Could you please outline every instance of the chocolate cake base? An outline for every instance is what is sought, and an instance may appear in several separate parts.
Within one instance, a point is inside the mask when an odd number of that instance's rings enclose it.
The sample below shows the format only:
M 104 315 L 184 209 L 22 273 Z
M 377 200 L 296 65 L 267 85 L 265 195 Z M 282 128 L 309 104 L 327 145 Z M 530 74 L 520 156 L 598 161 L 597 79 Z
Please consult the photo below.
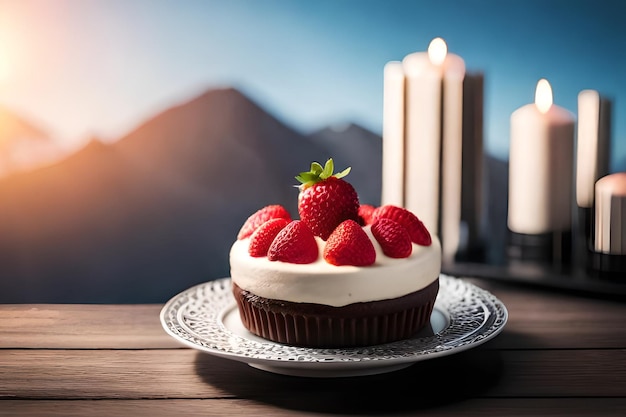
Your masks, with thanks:
M 252 333 L 275 342 L 299 346 L 314 347 L 349 347 L 381 344 L 409 338 L 429 322 L 439 288 L 439 281 L 438 279 L 422 290 L 398 298 L 371 302 L 357 303 L 339 307 L 310 303 L 299 303 L 263 298 L 242 289 L 233 283 L 233 293 L 236 300 L 243 325 Z

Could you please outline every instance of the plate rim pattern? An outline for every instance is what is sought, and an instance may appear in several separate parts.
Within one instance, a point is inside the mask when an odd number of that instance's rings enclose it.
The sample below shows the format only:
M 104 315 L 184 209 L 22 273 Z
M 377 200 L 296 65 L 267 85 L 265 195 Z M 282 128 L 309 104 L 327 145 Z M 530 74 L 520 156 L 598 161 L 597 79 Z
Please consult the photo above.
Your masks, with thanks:
M 496 336 L 504 327 L 508 319 L 508 312 L 504 304 L 491 293 L 463 279 L 440 274 L 440 288 L 435 305 L 448 319 L 447 326 L 431 336 L 413 338 L 381 345 L 338 349 L 297 347 L 268 341 L 255 340 L 235 334 L 224 325 L 223 316 L 235 303 L 231 290 L 231 278 L 222 278 L 195 285 L 179 293 L 166 302 L 160 312 L 160 321 L 165 331 L 176 340 L 188 346 L 211 354 L 252 364 L 283 367 L 323 366 L 334 367 L 349 367 L 357 364 L 375 367 L 418 361 L 459 352 L 479 345 Z

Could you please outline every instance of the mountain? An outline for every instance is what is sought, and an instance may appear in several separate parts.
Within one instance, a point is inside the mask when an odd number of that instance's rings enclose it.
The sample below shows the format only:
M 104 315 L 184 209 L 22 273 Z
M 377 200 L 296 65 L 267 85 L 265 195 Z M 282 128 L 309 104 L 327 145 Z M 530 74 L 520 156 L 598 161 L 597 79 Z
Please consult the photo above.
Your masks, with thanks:
M 380 136 L 357 125 L 348 123 L 348 124 L 330 126 L 313 133 L 310 136 L 312 140 L 325 146 L 333 151 L 333 159 L 338 171 L 348 166 L 352 167 L 349 180 L 358 192 L 360 202 L 376 206 L 380 204 L 382 181 L 382 140 Z
M 239 203 L 254 200 L 260 205 L 283 202 L 292 213 L 296 210 L 295 190 L 292 186 L 296 183 L 294 176 L 308 167 L 312 159 L 327 159 L 329 151 L 279 121 L 235 89 L 223 89 L 209 91 L 187 103 L 167 110 L 117 142 L 115 146 L 121 154 L 148 175 L 158 176 L 161 171 L 168 172 L 168 181 L 183 182 L 189 187 L 200 187 L 199 191 L 212 198 L 223 198 L 230 205 L 229 212 L 248 213 Z M 221 193 L 217 196 L 208 190 L 220 189 Z
M 0 302 L 161 302 L 193 284 L 228 275 L 228 251 L 240 226 L 251 213 L 267 204 L 284 204 L 296 218 L 297 189 L 293 187 L 297 173 L 308 168 L 312 160 L 325 161 L 331 154 L 324 143 L 298 133 L 269 114 L 236 89 L 209 90 L 192 100 L 163 111 L 111 145 L 93 141 L 72 156 L 52 166 L 0 179 Z
M 301 134 L 268 113 L 237 89 L 212 90 L 160 113 L 114 143 L 105 144 L 95 138 L 74 154 L 55 164 L 0 179 L 0 303 L 129 303 L 162 302 L 193 284 L 229 275 L 228 251 L 240 227 L 250 214 L 268 204 L 282 204 L 297 218 L 297 192 L 294 175 L 309 168 L 311 161 L 323 162 L 332 155 L 338 169 L 352 166 L 349 179 L 358 191 L 361 202 L 378 205 L 380 200 L 382 146 L 381 137 L 354 124 L 327 127 L 308 135 Z M 489 257 L 501 256 L 506 235 L 506 213 L 508 164 L 485 155 L 485 220 Z
M 61 147 L 56 144 L 44 130 L 4 107 L 0 107 L 0 178 L 14 172 L 28 170 L 38 166 L 58 160 L 66 154 Z

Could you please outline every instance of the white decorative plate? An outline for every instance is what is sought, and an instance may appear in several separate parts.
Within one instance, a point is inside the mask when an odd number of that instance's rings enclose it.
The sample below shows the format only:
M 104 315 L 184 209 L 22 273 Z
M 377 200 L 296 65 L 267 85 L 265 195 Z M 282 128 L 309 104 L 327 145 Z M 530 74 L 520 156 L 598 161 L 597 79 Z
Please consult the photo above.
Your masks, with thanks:
M 496 336 L 503 328 L 509 315 L 504 304 L 489 292 L 461 279 L 441 275 L 439 291 L 429 326 L 410 339 L 376 346 L 334 349 L 307 348 L 291 346 L 272 342 L 253 335 L 244 328 L 240 320 L 236 304 L 231 292 L 231 282 L 229 278 L 221 279 L 194 286 L 175 296 L 165 304 L 160 313 L 160 320 L 167 333 L 185 345 L 228 359 L 245 362 L 256 368 L 280 374 L 314 377 L 341 377 L 377 374 L 401 369 L 419 361 L 460 352 L 477 346 Z

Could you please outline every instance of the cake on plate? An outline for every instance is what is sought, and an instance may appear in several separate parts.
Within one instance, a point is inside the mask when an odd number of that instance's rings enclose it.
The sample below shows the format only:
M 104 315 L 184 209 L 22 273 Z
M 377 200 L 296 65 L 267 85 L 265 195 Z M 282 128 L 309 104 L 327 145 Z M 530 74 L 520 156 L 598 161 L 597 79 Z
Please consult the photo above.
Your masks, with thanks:
M 428 324 L 438 291 L 441 262 L 441 249 L 438 239 L 432 236 L 416 215 L 401 207 L 390 205 L 378 206 L 360 205 L 356 191 L 344 178 L 350 169 L 334 174 L 333 160 L 329 159 L 324 166 L 316 162 L 312 163 L 310 171 L 303 172 L 296 177 L 300 182 L 298 198 L 298 219 L 294 217 L 281 205 L 269 205 L 252 214 L 243 225 L 230 251 L 232 289 L 243 325 L 252 333 L 274 342 L 311 347 L 348 347 L 381 344 L 408 338 Z

